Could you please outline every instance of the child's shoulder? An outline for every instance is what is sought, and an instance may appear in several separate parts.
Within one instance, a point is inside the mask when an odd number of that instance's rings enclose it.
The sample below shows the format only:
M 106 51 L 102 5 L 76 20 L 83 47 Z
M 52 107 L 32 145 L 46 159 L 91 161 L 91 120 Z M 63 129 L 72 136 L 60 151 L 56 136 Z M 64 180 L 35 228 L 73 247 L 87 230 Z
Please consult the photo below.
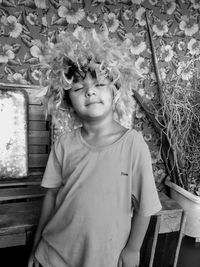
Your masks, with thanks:
M 78 133 L 79 129 L 74 129 L 76 130 L 66 131 L 64 132 L 57 137 L 55 142 L 55 146 L 61 145 L 73 142 L 75 138 L 77 138 Z
M 134 141 L 143 141 L 144 139 L 142 134 L 143 133 L 135 129 L 130 129 L 129 131 L 129 135 L 131 139 L 132 137 Z

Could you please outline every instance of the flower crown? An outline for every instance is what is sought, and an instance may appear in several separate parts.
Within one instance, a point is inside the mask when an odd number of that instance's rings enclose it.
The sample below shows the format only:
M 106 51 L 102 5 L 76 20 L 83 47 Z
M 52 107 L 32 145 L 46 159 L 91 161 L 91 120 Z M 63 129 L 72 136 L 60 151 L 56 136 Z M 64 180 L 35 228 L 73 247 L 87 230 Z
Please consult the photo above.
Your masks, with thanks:
M 136 84 L 138 76 L 137 72 L 135 68 L 134 61 L 129 49 L 125 42 L 121 42 L 115 38 L 109 38 L 107 31 L 98 33 L 93 29 L 85 29 L 78 26 L 74 32 L 66 31 L 62 31 L 58 36 L 56 43 L 48 42 L 44 44 L 44 51 L 43 55 L 40 59 L 40 66 L 41 74 L 40 83 L 44 90 L 38 94 L 44 97 L 44 103 L 47 113 L 52 115 L 54 123 L 59 123 L 63 128 L 73 129 L 79 122 L 77 118 L 73 113 L 70 106 L 64 100 L 65 92 L 71 88 L 73 84 L 77 82 L 77 77 L 84 79 L 88 71 L 94 71 L 98 82 L 102 82 L 105 78 L 109 78 L 113 87 L 115 98 L 115 119 L 129 127 L 126 122 L 131 124 L 132 114 L 135 109 L 135 103 L 132 92 Z

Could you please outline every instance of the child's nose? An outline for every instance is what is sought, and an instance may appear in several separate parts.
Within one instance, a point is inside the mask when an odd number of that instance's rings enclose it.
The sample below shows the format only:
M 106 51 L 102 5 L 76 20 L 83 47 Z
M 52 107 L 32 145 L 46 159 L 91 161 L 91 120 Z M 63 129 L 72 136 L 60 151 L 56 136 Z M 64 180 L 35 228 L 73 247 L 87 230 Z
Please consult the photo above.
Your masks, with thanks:
M 96 95 L 94 94 L 96 94 L 96 90 L 95 86 L 93 86 L 89 87 L 86 91 L 86 96 Z

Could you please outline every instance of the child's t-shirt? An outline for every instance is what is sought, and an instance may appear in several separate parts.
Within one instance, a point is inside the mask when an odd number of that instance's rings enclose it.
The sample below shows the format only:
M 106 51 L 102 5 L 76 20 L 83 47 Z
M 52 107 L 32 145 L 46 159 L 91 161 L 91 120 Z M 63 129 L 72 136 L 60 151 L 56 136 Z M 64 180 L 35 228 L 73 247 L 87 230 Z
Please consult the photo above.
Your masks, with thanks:
M 41 241 L 36 252 L 36 258 L 40 261 L 43 266 L 56 267 L 117 267 L 118 258 L 127 241 L 130 232 L 132 213 L 136 209 L 138 213 L 144 216 L 151 216 L 160 210 L 161 206 L 154 181 L 150 153 L 148 147 L 141 134 L 134 130 L 127 130 L 125 134 L 115 142 L 109 145 L 102 147 L 94 147 L 85 142 L 81 135 L 80 128 L 72 132 L 61 135 L 55 143 L 51 151 L 42 183 L 42 186 L 49 188 L 60 187 L 56 200 L 56 208 L 49 222 L 44 229 Z M 133 210 L 132 199 L 134 195 L 136 205 Z

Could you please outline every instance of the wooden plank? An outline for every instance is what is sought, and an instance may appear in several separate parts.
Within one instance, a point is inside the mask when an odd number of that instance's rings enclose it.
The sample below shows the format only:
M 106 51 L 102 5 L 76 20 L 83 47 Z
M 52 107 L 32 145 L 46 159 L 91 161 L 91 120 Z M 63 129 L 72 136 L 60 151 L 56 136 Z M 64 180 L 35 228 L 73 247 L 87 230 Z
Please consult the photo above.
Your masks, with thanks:
M 32 167 L 46 167 L 46 165 L 48 158 L 48 154 L 30 154 L 29 157 L 29 165 L 30 169 Z
M 38 137 L 43 138 L 44 137 L 48 139 L 49 139 L 50 135 L 49 131 L 29 131 L 29 137 Z
M 48 138 L 44 137 L 41 137 L 37 136 L 39 137 L 34 137 L 30 136 L 29 139 L 29 145 L 50 145 L 50 140 Z
M 44 196 L 46 190 L 40 186 L 36 185 L 34 185 L 32 186 L 23 187 L 5 188 L 0 190 L 0 201 L 4 201 L 20 199 L 31 198 L 36 198 Z
M 41 205 L 42 205 L 42 198 L 41 200 L 29 201 L 25 202 L 7 203 L 0 205 L 0 235 L 2 235 L 21 232 L 31 228 L 37 225 L 39 217 Z
M 39 185 L 41 183 L 42 175 L 37 175 L 31 176 L 31 175 L 25 178 L 17 178 L 19 179 L 14 178 L 2 179 L 0 182 L 0 189 L 3 188 L 11 186 L 16 186 L 33 185 Z
M 42 166 L 44 167 L 37 167 L 29 168 L 29 175 L 34 176 L 43 176 L 44 171 L 46 166 Z
M 49 131 L 30 131 L 29 134 L 29 145 L 50 145 L 50 135 Z
M 26 245 L 26 233 L 15 233 L 17 234 L 5 235 L 0 235 L 0 248 L 3 248 L 17 246 Z
M 29 130 L 38 131 L 44 131 L 49 130 L 49 122 L 47 121 L 29 121 Z
M 45 118 L 45 113 L 43 107 L 39 105 L 29 105 L 29 120 L 36 120 L 43 121 L 47 120 Z
M 39 145 L 41 146 L 34 145 L 30 145 L 28 149 L 30 154 L 47 154 L 49 149 L 47 145 Z

